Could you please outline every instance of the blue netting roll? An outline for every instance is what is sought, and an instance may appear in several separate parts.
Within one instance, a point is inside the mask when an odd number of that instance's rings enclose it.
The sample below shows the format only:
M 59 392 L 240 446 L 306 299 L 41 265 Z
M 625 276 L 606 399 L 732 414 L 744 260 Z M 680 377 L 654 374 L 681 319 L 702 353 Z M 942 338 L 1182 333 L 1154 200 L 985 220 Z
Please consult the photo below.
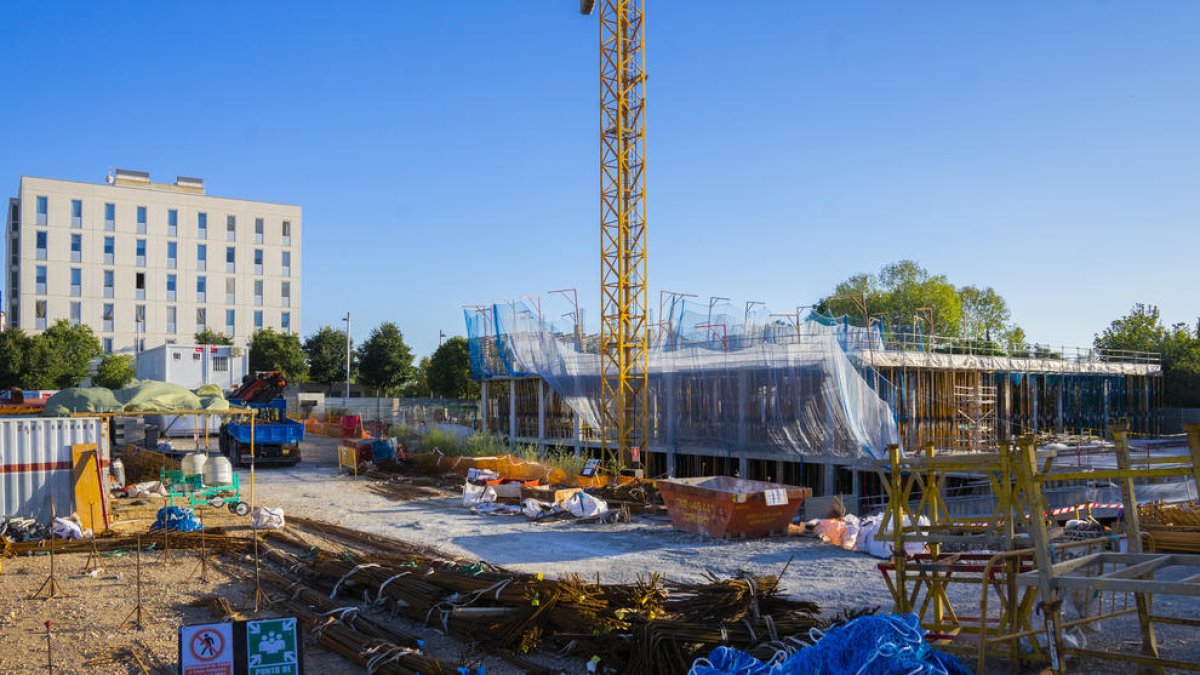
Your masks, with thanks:
M 159 509 L 155 520 L 150 530 L 160 530 L 164 529 L 185 532 L 195 531 L 202 529 L 202 525 L 191 508 L 183 508 L 172 506 Z
M 771 664 L 762 662 L 741 651 L 720 646 L 706 659 L 697 660 L 688 675 L 970 675 L 970 671 L 955 657 L 931 648 L 925 640 L 916 614 L 884 614 L 859 617 L 823 633 L 814 630 L 810 636 L 816 638 L 815 645 L 799 650 L 781 662 Z

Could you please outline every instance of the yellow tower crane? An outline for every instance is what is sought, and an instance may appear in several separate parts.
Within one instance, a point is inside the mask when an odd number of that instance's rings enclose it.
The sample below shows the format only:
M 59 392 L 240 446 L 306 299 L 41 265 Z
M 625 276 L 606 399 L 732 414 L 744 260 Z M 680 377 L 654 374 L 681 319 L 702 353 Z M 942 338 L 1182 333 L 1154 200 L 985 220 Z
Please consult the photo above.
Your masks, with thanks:
M 581 13 L 592 14 L 599 3 L 600 50 L 601 262 L 600 403 L 601 437 L 606 458 L 620 466 L 629 465 L 634 448 L 641 448 L 649 439 L 648 396 L 649 339 L 646 231 L 646 132 L 645 121 L 644 0 L 581 0 Z

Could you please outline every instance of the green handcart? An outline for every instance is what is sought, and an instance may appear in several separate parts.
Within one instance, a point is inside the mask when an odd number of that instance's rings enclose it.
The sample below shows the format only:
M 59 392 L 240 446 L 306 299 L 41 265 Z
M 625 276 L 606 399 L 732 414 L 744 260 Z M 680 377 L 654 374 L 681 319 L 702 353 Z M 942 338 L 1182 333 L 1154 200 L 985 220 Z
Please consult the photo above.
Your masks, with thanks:
M 206 504 L 216 508 L 226 507 L 233 513 L 240 516 L 247 516 L 250 512 L 250 506 L 241 497 L 239 476 L 234 472 L 231 485 L 215 486 L 206 486 L 201 475 L 183 476 L 183 471 L 160 469 L 160 480 L 167 490 L 170 502 L 173 507 L 176 499 L 186 499 L 191 509 L 201 504 Z

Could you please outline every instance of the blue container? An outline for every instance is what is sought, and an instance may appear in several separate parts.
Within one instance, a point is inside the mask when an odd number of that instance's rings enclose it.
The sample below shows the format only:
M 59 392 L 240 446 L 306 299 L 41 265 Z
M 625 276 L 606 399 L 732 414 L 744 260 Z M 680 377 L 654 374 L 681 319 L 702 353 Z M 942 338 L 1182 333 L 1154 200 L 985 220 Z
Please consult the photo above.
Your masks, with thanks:
M 377 463 L 381 461 L 390 461 L 395 459 L 396 455 L 396 444 L 394 439 L 387 438 L 385 439 L 376 439 L 371 442 L 372 460 Z

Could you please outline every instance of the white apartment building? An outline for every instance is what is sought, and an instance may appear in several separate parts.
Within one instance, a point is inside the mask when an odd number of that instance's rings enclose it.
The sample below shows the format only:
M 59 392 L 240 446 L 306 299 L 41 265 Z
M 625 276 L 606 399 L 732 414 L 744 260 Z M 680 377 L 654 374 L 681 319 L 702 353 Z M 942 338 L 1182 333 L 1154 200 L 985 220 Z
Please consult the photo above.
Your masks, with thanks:
M 91 326 L 108 352 L 138 352 L 164 344 L 191 344 L 195 332 L 206 327 L 233 337 L 235 345 L 245 345 L 254 331 L 263 327 L 297 334 L 300 328 L 301 254 L 301 208 L 297 206 L 206 195 L 202 179 L 179 177 L 174 184 L 152 183 L 148 173 L 117 169 L 103 184 L 22 176 L 17 197 L 10 199 L 6 221 L 8 312 L 9 324 L 35 334 L 61 318 Z

